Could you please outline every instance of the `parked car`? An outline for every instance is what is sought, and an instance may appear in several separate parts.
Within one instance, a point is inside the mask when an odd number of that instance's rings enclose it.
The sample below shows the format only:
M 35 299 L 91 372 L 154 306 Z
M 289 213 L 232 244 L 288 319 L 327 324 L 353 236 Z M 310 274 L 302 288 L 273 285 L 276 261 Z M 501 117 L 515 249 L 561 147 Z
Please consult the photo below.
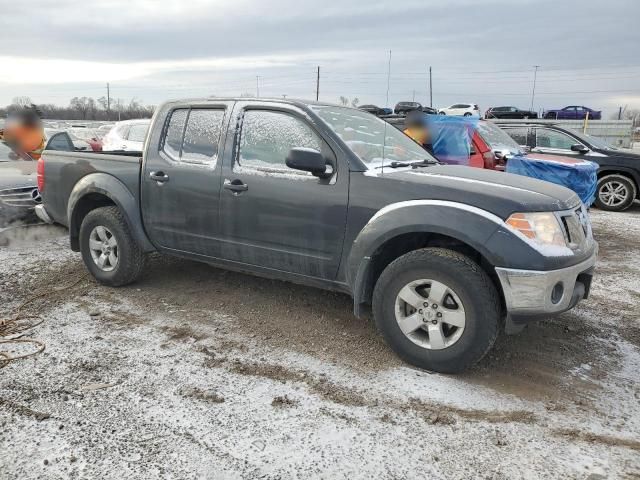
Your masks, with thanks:
M 512 106 L 504 106 L 500 107 L 492 107 L 488 109 L 485 113 L 485 119 L 534 119 L 538 118 L 537 112 L 526 110 L 522 110 L 516 107 Z
M 423 106 L 422 108 L 422 112 L 428 114 L 438 114 L 438 110 L 434 108 L 426 106 Z
M 101 135 L 97 129 L 87 128 L 71 128 L 67 130 L 73 141 L 79 140 L 85 142 L 90 146 L 93 151 L 102 151 L 102 144 Z
M 420 103 L 412 101 L 404 101 L 397 103 L 394 109 L 394 113 L 400 115 L 405 115 L 409 112 L 416 110 L 421 110 L 422 106 Z
M 41 202 L 41 198 L 37 188 L 36 173 L 37 163 L 27 155 L 20 155 L 12 150 L 6 143 L 0 141 L 0 227 L 33 214 L 35 206 Z
M 601 111 L 596 111 L 584 106 L 568 106 L 561 109 L 544 111 L 543 118 L 548 119 L 585 119 L 588 113 L 590 119 L 597 120 L 601 120 Z
M 506 124 L 501 126 L 518 144 L 527 146 L 533 152 L 555 155 L 579 157 L 589 160 L 598 164 L 598 186 L 596 196 L 595 206 L 603 210 L 620 211 L 627 209 L 633 204 L 634 200 L 640 198 L 640 154 L 624 149 L 619 149 L 596 137 L 557 125 L 523 124 L 518 125 L 514 124 Z
M 385 115 L 386 109 L 379 107 L 375 105 L 366 104 L 358 107 L 359 109 L 367 112 L 377 116 Z
M 479 108 L 477 104 L 467 103 L 457 103 L 459 104 L 454 104 L 448 107 L 439 109 L 438 113 L 442 115 L 467 116 L 476 116 L 480 117 L 480 113 Z
M 103 137 L 102 144 L 103 151 L 128 151 L 141 152 L 143 148 L 143 144 L 150 124 L 150 119 L 142 119 L 138 120 L 130 120 L 119 122 Z
M 45 150 L 70 151 L 93 151 L 91 145 L 85 141 L 78 138 L 74 138 L 65 130 L 61 130 L 49 128 L 44 128 Z
M 355 314 L 362 317 L 370 305 L 378 328 L 390 346 L 407 362 L 438 372 L 458 372 L 477 362 L 490 349 L 503 325 L 510 334 L 520 330 L 527 321 L 566 311 L 588 296 L 597 252 L 588 217 L 577 196 L 566 188 L 529 178 L 473 168 L 442 165 L 408 137 L 371 114 L 356 109 L 312 102 L 239 98 L 174 101 L 158 107 L 142 155 L 124 152 L 116 154 L 45 152 L 38 164 L 44 201 L 36 210 L 41 218 L 68 226 L 72 250 L 80 251 L 87 268 L 100 283 L 118 287 L 135 281 L 143 270 L 145 253 L 155 251 L 199 260 L 221 267 L 352 294 Z

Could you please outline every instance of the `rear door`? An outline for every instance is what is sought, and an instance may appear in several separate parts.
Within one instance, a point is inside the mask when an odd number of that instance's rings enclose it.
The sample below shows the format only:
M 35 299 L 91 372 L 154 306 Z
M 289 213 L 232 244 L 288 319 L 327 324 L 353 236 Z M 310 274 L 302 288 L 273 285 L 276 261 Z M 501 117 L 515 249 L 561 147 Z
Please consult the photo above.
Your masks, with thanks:
M 147 147 L 141 183 L 142 207 L 145 226 L 153 243 L 162 248 L 208 256 L 217 256 L 219 252 L 218 237 L 220 233 L 218 219 L 221 162 L 224 146 L 224 135 L 232 102 L 221 102 L 196 105 L 176 104 L 169 106 L 160 134 L 152 132 Z
M 347 215 L 349 171 L 346 157 L 336 156 L 335 147 L 323 140 L 315 121 L 301 109 L 290 104 L 242 102 L 235 105 L 236 130 L 234 138 L 229 137 L 226 148 L 232 154 L 226 155 L 223 170 L 224 187 L 221 193 L 220 224 L 223 234 L 222 257 L 247 264 L 323 279 L 335 279 L 340 261 Z M 334 171 L 329 178 L 319 178 L 307 172 L 290 169 L 285 162 L 288 152 L 295 147 L 310 148 L 321 152 Z
M 143 145 L 148 131 L 149 125 L 145 123 L 141 123 L 139 124 L 132 124 L 129 129 L 127 133 L 126 139 L 124 142 L 125 150 L 130 151 L 142 151 Z

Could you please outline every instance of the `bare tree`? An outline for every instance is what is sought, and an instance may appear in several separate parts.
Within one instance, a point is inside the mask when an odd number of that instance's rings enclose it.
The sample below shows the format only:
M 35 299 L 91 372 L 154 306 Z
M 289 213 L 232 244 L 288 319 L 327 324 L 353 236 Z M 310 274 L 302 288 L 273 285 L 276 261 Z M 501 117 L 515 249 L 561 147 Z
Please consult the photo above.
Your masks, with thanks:
M 16 105 L 18 107 L 24 107 L 29 106 L 33 103 L 30 97 L 26 96 L 17 96 L 19 97 L 14 97 L 12 100 L 12 105 Z
M 349 99 L 347 97 L 341 96 L 340 95 L 339 101 L 340 99 L 340 103 L 344 106 L 347 106 L 349 102 Z
M 351 103 L 352 107 L 357 108 L 360 102 L 358 98 L 356 97 L 352 99 Z

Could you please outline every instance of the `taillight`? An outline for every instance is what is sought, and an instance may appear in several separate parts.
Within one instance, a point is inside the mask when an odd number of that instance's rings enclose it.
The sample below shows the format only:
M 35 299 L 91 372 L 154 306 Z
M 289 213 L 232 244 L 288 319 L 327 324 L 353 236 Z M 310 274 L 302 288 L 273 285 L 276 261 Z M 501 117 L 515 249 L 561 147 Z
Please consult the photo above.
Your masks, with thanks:
M 41 155 L 37 162 L 37 186 L 39 191 L 42 192 L 44 191 L 45 183 L 45 171 L 44 160 L 42 156 Z

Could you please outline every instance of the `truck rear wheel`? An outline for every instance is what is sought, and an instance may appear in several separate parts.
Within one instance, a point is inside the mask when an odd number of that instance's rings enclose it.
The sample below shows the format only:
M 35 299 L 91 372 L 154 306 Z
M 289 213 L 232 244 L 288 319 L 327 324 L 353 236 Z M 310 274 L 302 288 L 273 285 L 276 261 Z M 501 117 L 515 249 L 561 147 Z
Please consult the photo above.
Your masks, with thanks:
M 80 248 L 85 265 L 97 281 L 105 285 L 117 287 L 134 282 L 139 276 L 144 266 L 145 255 L 131 234 L 127 223 L 123 215 L 117 207 L 101 207 L 88 213 L 81 224 L 80 231 Z
M 465 370 L 480 360 L 492 347 L 497 337 L 500 314 L 500 304 L 497 291 L 492 281 L 479 265 L 464 255 L 444 248 L 426 248 L 408 253 L 398 258 L 385 269 L 376 284 L 373 297 L 373 308 L 376 325 L 391 348 L 405 361 L 420 368 L 443 373 L 456 373 Z

